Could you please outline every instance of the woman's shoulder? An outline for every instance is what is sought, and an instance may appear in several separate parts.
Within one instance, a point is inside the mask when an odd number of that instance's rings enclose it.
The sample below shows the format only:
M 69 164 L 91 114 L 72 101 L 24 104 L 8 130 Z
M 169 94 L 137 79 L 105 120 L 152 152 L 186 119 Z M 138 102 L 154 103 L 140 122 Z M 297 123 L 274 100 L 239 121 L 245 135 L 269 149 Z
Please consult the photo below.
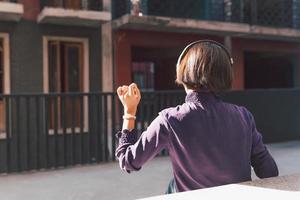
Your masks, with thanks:
M 173 118 L 181 118 L 187 114 L 188 112 L 189 114 L 189 108 L 185 103 L 183 104 L 172 107 L 170 107 L 166 108 L 159 112 L 159 114 L 165 118 L 167 120 L 169 120 Z
M 226 102 L 222 102 L 226 105 L 226 107 L 234 112 L 240 116 L 243 120 L 247 122 L 252 121 L 254 117 L 253 116 L 251 112 L 244 106 L 242 106 Z

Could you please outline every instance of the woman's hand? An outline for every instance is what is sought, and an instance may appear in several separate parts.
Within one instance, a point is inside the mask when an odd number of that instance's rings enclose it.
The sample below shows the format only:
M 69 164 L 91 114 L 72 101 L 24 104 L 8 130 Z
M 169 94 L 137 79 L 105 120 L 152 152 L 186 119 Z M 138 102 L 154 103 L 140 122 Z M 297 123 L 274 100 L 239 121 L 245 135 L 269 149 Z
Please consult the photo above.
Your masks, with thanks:
M 124 114 L 136 115 L 137 107 L 140 101 L 141 97 L 140 91 L 135 83 L 133 83 L 128 86 L 125 85 L 118 88 L 117 91 L 118 96 L 124 107 Z

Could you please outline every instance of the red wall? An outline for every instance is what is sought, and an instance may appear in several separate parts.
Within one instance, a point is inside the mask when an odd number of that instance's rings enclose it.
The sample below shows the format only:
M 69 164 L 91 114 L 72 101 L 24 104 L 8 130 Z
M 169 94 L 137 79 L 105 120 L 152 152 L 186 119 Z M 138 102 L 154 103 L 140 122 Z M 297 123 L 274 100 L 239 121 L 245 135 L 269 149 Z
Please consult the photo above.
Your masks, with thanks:
M 18 2 L 23 4 L 24 10 L 23 18 L 29 20 L 33 20 L 35 21 L 40 12 L 40 0 L 19 0 Z
M 208 36 L 204 35 L 172 33 L 163 32 L 141 31 L 126 30 L 122 30 L 114 33 L 115 51 L 115 76 L 116 80 L 115 87 L 125 84 L 129 84 L 132 80 L 131 75 L 131 60 L 132 56 L 131 47 L 134 46 L 145 47 L 166 48 L 176 48 L 180 47 L 182 49 L 189 43 L 196 40 L 205 39 L 212 39 L 223 43 L 223 39 L 220 37 Z M 173 81 L 175 81 L 175 76 Z
M 220 37 L 196 34 L 175 33 L 143 31 L 125 30 L 121 30 L 114 33 L 115 57 L 115 87 L 125 84 L 129 84 L 132 80 L 131 75 L 131 61 L 132 55 L 131 48 L 132 46 L 147 47 L 154 47 L 183 48 L 187 44 L 193 41 L 201 39 L 212 39 L 223 43 L 224 38 Z M 290 42 L 266 40 L 239 38 L 232 38 L 232 54 L 234 61 L 234 71 L 235 77 L 233 83 L 233 90 L 244 90 L 244 51 L 267 51 L 272 52 L 276 51 L 283 52 L 296 53 L 299 57 L 300 61 L 300 44 L 294 42 Z

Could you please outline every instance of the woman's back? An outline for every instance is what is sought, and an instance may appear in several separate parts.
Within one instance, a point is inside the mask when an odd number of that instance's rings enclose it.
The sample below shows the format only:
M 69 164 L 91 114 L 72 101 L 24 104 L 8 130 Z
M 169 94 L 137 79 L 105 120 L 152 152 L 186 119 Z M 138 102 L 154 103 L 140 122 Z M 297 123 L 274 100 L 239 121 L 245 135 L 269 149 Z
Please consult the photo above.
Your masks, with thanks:
M 169 136 L 169 152 L 174 170 L 175 181 L 179 191 L 183 191 L 220 185 L 237 182 L 246 181 L 251 179 L 251 158 L 252 136 L 249 119 L 247 119 L 247 112 L 244 108 L 223 102 L 210 93 L 204 92 L 192 92 L 187 95 L 185 103 L 175 108 L 168 108 L 161 113 L 172 128 L 172 132 Z
M 278 170 L 276 164 L 263 143 L 261 135 L 256 129 L 254 120 L 250 112 L 244 108 L 223 102 L 215 97 L 212 93 L 194 91 L 187 94 L 185 103 L 174 108 L 169 108 L 160 112 L 158 116 L 143 133 L 137 141 L 135 130 L 124 130 L 118 134 L 120 138 L 120 144 L 116 151 L 116 155 L 119 159 L 120 167 L 127 172 L 140 170 L 143 164 L 152 158 L 163 149 L 168 149 L 172 163 L 177 192 L 209 187 L 251 180 L 251 164 L 259 178 L 264 178 L 278 175 Z

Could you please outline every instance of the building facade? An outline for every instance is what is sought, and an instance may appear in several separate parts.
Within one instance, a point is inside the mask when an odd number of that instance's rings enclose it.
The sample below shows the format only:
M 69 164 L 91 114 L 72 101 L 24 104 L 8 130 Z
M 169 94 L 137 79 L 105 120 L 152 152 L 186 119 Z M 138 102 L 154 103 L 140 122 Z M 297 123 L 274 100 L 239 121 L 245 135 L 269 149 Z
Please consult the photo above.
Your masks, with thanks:
M 57 92 L 80 91 L 84 92 L 100 90 L 101 86 L 100 80 L 101 72 L 101 37 L 101 24 L 111 20 L 110 12 L 103 10 L 103 4 L 102 0 L 78 0 L 72 1 L 48 0 L 34 0 L 6 1 L 0 1 L 0 31 L 2 40 L 1 44 L 4 48 L 4 52 L 9 52 L 10 55 L 2 56 L 3 62 L 8 66 L 4 66 L 3 80 L 6 80 L 2 88 L 6 88 L 5 93 Z M 2 43 L 8 44 L 5 47 Z
M 122 108 L 114 92 L 118 86 L 136 82 L 144 92 L 137 116 L 137 128 L 139 132 L 144 131 L 161 109 L 179 104 L 184 100 L 184 91 L 175 84 L 175 68 L 178 56 L 186 45 L 194 40 L 207 39 L 215 40 L 225 45 L 233 55 L 235 77 L 233 83 L 233 91 L 226 94 L 223 98 L 230 102 L 245 106 L 253 113 L 266 142 L 278 142 L 288 140 L 300 139 L 300 128 L 297 120 L 300 116 L 300 109 L 297 105 L 300 99 L 299 87 L 300 83 L 300 0 L 170 0 L 0 0 L 0 94 L 0 173 L 5 173 L 63 167 L 71 165 L 93 163 L 114 160 L 114 151 L 116 144 L 114 134 L 122 125 Z
M 102 24 L 111 21 L 110 1 L 104 0 L 0 0 L 0 91 L 1 95 L 0 106 L 0 154 L 4 156 L 0 160 L 0 172 L 19 171 L 26 169 L 32 169 L 34 165 L 40 168 L 48 168 L 45 166 L 60 166 L 64 157 L 67 164 L 69 155 L 65 150 L 64 156 L 60 157 L 55 153 L 63 150 L 54 150 L 61 141 L 71 140 L 60 136 L 64 133 L 68 134 L 88 131 L 89 123 L 88 118 L 90 102 L 83 96 L 65 99 L 59 94 L 68 93 L 89 93 L 102 90 Z M 49 96 L 39 96 L 33 104 L 33 99 L 35 94 L 57 94 L 51 101 Z M 82 144 L 82 151 L 87 145 Z M 84 163 L 84 157 L 82 152 L 81 157 Z M 77 162 L 75 156 L 73 161 Z M 72 155 L 76 154 L 75 149 Z M 33 120 L 43 120 L 38 122 Z M 28 94 L 23 96 L 20 94 Z
M 299 74 L 299 62 L 300 56 L 298 43 L 300 23 L 299 0 L 275 1 L 224 0 L 172 1 L 144 0 L 70 0 L 2 0 L 0 7 L 0 51 L 1 67 L 0 73 L 1 90 L 3 94 L 16 93 L 80 92 L 101 91 L 113 91 L 118 85 L 127 84 L 134 81 L 140 84 L 144 90 L 173 90 L 180 89 L 174 84 L 175 74 L 175 66 L 177 58 L 184 46 L 192 41 L 200 39 L 212 39 L 220 42 L 229 48 L 234 59 L 235 78 L 233 85 L 233 90 L 239 90 L 261 88 L 291 88 L 298 87 L 300 83 Z
M 280 88 L 292 88 L 299 87 L 300 82 L 299 75 L 300 57 L 299 38 L 300 16 L 298 0 L 283 1 L 279 0 L 270 1 L 230 0 L 216 0 L 212 1 L 204 0 L 192 1 L 194 0 L 180 1 L 139 0 L 136 4 L 139 8 L 134 10 L 134 6 L 129 4 L 135 1 L 122 1 L 114 0 L 113 5 L 113 18 L 112 26 L 114 37 L 114 48 L 116 85 L 137 81 L 146 89 L 158 90 L 179 89 L 174 83 L 175 69 L 177 58 L 184 46 L 194 40 L 207 39 L 212 39 L 224 44 L 231 51 L 234 61 L 235 78 L 233 84 L 233 90 Z

